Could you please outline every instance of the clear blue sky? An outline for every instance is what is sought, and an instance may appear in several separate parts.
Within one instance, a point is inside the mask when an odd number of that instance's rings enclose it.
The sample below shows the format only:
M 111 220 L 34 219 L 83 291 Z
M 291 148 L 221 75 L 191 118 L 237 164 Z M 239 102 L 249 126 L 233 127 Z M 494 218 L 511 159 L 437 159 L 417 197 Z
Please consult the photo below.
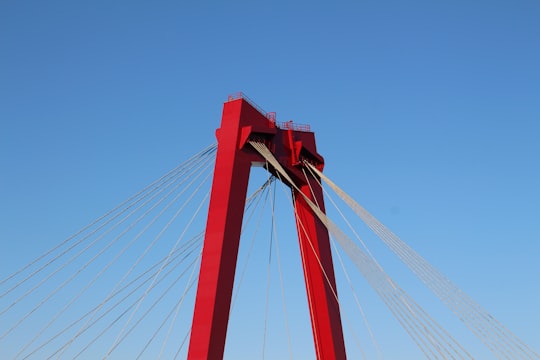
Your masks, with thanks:
M 0 276 L 7 275 L 210 143 L 219 124 L 222 105 L 228 95 L 241 90 L 267 111 L 277 111 L 278 120 L 309 123 L 316 133 L 319 150 L 326 160 L 325 172 L 382 221 L 494 315 L 538 351 L 540 347 L 540 226 L 540 4 L 536 1 L 394 1 L 341 2 L 337 3 L 230 1 L 226 2 L 148 1 L 5 1 L 0 2 Z

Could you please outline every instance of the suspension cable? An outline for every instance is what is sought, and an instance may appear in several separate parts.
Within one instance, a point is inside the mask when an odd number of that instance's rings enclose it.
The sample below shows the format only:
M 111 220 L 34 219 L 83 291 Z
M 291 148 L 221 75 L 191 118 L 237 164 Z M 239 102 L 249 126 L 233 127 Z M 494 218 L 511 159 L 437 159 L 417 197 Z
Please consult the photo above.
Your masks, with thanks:
M 153 277 L 153 273 L 150 276 L 118 301 L 91 323 L 86 325 L 84 329 L 81 329 L 79 333 L 75 336 L 78 337 L 91 328 L 112 311 L 116 309 L 119 305 L 123 303 L 145 284 L 151 281 Z M 91 314 L 93 310 L 87 313 L 51 338 L 37 348 L 26 356 L 23 358 L 25 359 L 32 355 L 39 350 L 64 333 L 76 324 L 83 320 L 83 319 Z M 168 270 L 153 286 L 156 286 L 163 281 L 187 259 L 192 254 L 194 250 L 191 250 L 179 261 Z M 70 341 L 59 348 L 48 357 L 51 358 L 60 352 L 67 346 L 73 342 L 74 338 L 73 337 Z M 124 314 L 134 305 L 133 304 L 124 311 Z M 146 271 L 144 275 L 148 273 L 148 271 Z M 156 264 L 159 265 L 162 261 Z M 172 263 L 171 261 L 167 266 Z M 115 322 L 119 320 L 118 318 Z
M 276 253 L 276 257 L 279 275 L 281 294 L 283 311 L 284 315 L 285 328 L 287 337 L 287 341 L 289 354 L 289 358 L 292 360 L 293 356 L 291 336 L 289 326 L 286 303 L 284 283 L 283 278 L 283 274 L 281 266 L 281 260 L 279 246 L 279 240 L 277 234 L 276 223 L 277 222 L 273 220 L 272 223 L 275 241 Z M 272 204 L 272 219 L 276 219 L 275 218 L 275 196 L 276 192 L 275 190 L 276 184 L 274 183 L 273 195 Z
M 175 307 L 174 310 L 175 314 L 170 324 L 166 335 L 164 340 L 163 340 L 162 344 L 158 358 L 159 359 L 161 358 L 167 344 L 169 338 L 172 333 L 173 326 L 174 326 L 177 320 L 178 314 L 185 297 L 185 295 L 182 295 L 181 299 Z M 194 266 L 190 279 L 194 274 L 195 272 L 199 270 L 200 266 Z M 184 294 L 187 294 L 192 285 L 188 286 L 187 284 L 185 289 Z M 199 253 L 198 258 L 200 260 L 202 253 L 202 246 Z M 170 315 L 164 319 L 164 321 L 170 317 Z M 188 280 L 188 285 L 190 282 Z
M 338 304 L 346 322 L 352 333 L 353 337 L 360 352 L 362 359 L 366 359 L 365 354 L 357 335 L 353 327 L 346 311 L 341 305 L 341 299 L 337 295 L 336 291 L 334 291 L 327 274 L 325 269 L 324 269 L 320 260 L 313 246 L 312 240 L 310 238 L 303 224 L 301 224 L 302 229 L 305 235 L 309 240 L 311 249 L 318 261 L 318 264 L 321 269 L 323 273 L 328 286 L 332 289 L 333 296 Z M 302 167 L 302 172 L 310 190 L 311 195 L 314 200 L 314 205 L 320 209 L 321 207 L 316 196 L 310 180 L 305 171 Z M 296 214 L 296 206 L 294 201 L 295 211 Z
M 7 278 L 1 281 L 0 284 L 6 282 L 38 263 L 38 262 L 78 237 L 99 223 L 106 221 L 86 235 L 45 263 L 0 295 L 0 299 L 17 288 L 51 265 L 59 259 L 98 231 L 106 226 L 124 213 L 160 188 L 164 184 L 174 181 L 179 174 L 188 170 L 196 160 L 202 157 L 215 152 L 217 146 L 215 144 L 208 147 L 154 182 L 143 189 L 136 194 L 93 222 L 31 262 Z M 105 220 L 110 216 L 109 220 Z
M 269 186 L 274 180 L 273 178 L 269 178 L 255 193 L 251 195 L 250 199 L 247 200 L 246 211 L 255 203 L 256 204 L 249 213 L 246 221 L 242 224 L 241 234 L 243 234 L 246 226 L 251 220 L 255 213 L 255 211 L 259 205 L 260 201 L 264 198 L 264 202 L 261 209 L 253 235 L 252 235 L 246 259 L 238 280 L 238 284 L 234 286 L 231 304 L 231 313 L 234 309 L 243 281 L 255 242 L 256 237 L 262 221 L 262 218 L 268 197 L 268 191 Z
M 158 187 L 164 182 L 176 175 L 190 163 L 196 159 L 209 153 L 214 152 L 217 148 L 217 144 L 214 143 L 193 156 L 144 188 L 106 213 L 85 226 L 77 232 L 50 249 L 4 279 L 0 280 L 0 285 L 2 285 L 39 262 L 77 237 L 114 213 L 118 211 L 123 207 L 130 203 L 151 189 Z M 38 273 L 38 272 L 58 259 L 62 254 L 52 259 L 41 268 L 36 271 L 5 292 L 0 295 L 0 298 L 4 296 Z
M 334 235 L 342 247 L 368 280 L 372 277 L 373 274 L 377 274 L 385 280 L 382 284 L 386 284 L 395 295 L 396 299 L 403 300 L 405 292 L 397 286 L 381 268 L 375 264 L 336 226 L 326 216 L 311 200 L 304 196 L 306 202 L 320 219 Z M 251 145 L 265 158 L 271 163 L 273 167 L 285 177 L 292 187 L 302 194 L 295 184 L 272 154 L 262 143 L 251 142 Z M 431 346 L 428 348 L 430 352 L 436 351 L 445 356 L 441 350 L 440 345 L 433 342 L 435 334 L 431 333 L 426 336 Z M 412 299 L 408 299 L 404 308 L 416 318 L 419 314 L 411 313 L 412 309 L 410 305 Z M 422 325 L 418 325 L 418 329 L 423 331 L 427 330 L 425 323 Z M 470 358 L 469 354 L 465 352 L 462 357 Z M 425 339 L 421 337 L 419 339 L 422 343 Z M 378 284 L 370 282 L 373 286 Z M 450 350 L 445 348 L 447 354 Z M 456 342 L 452 338 L 451 341 Z
M 539 355 L 491 315 L 410 247 L 349 196 L 327 177 L 312 166 L 307 165 L 320 176 L 351 208 L 374 232 L 422 281 L 434 294 L 460 318 L 464 323 L 496 356 L 511 359 L 519 358 L 532 359 L 539 359 Z
M 90 288 L 92 284 L 94 284 L 120 257 L 123 254 L 151 227 L 166 210 L 170 208 L 183 193 L 182 190 L 175 198 L 175 199 L 165 206 L 134 238 L 103 268 L 100 271 L 84 288 L 62 309 L 48 325 L 49 326 L 73 304 L 82 296 L 84 292 Z M 135 262 L 130 269 L 119 282 L 115 288 L 111 292 L 112 295 L 119 286 L 132 272 L 138 265 L 144 257 L 170 227 L 173 222 L 179 215 L 185 207 L 190 199 L 188 199 L 171 218 L 168 222 L 154 238 L 153 240 Z M 92 317 L 88 320 L 91 321 Z M 107 299 L 103 301 L 107 302 Z
M 24 298 L 28 296 L 44 284 L 61 270 L 65 268 L 84 253 L 103 239 L 105 235 L 109 233 L 119 225 L 124 222 L 137 211 L 147 204 L 166 188 L 163 188 L 149 199 L 140 205 L 103 234 L 93 241 L 82 250 L 77 253 L 51 273 L 14 301 L 11 304 L 0 311 L 0 315 L 4 314 L 12 308 Z M 134 223 L 113 241 L 108 244 L 101 252 L 83 266 L 85 268 L 107 249 L 120 239 L 120 237 L 139 222 L 152 210 L 168 196 L 172 193 L 173 189 L 164 197 L 144 214 L 137 219 Z M 66 281 L 51 293 L 48 297 L 44 298 L 40 304 L 41 305 L 73 279 L 76 275 L 72 275 L 69 280 Z M 69 249 L 64 251 L 60 256 L 62 256 L 72 249 L 82 241 L 95 233 L 95 231 L 86 236 L 74 245 L 72 245 Z M 23 317 L 22 317 L 14 328 L 16 327 L 30 316 L 36 309 L 34 309 Z M 0 338 L 1 341 L 13 328 L 2 335 Z M 39 271 L 40 271 L 45 267 L 41 267 L 38 271 L 33 273 L 31 276 L 35 275 Z M 31 277 L 29 276 L 22 281 L 26 281 Z M 14 287 L 5 292 L 7 293 L 14 289 Z M 50 262 L 44 266 L 48 266 L 51 262 Z M 108 221 L 104 226 L 111 221 Z M 181 185 L 179 184 L 175 188 Z
M 204 150 L 190 160 L 177 167 L 106 214 L 93 222 L 68 239 L 48 251 L 1 282 L 0 285 L 4 285 L 51 255 L 46 264 L 39 267 L 2 294 L 6 295 L 44 270 L 88 239 L 116 219 L 121 219 L 91 243 L 43 278 L 33 285 L 20 296 L 1 311 L 0 315 L 5 313 L 18 304 L 26 297 L 48 281 L 71 263 L 78 257 L 88 250 L 120 224 L 124 222 L 138 211 L 150 205 L 153 199 L 157 199 L 157 195 L 165 193 L 168 188 L 176 189 L 180 185 L 172 186 L 182 177 L 186 178 L 191 176 L 195 171 L 201 173 L 201 166 L 208 162 L 207 160 L 214 156 L 216 146 L 214 145 Z M 26 342 L 15 357 L 16 359 L 29 349 L 73 304 L 77 303 L 84 293 L 93 286 L 96 282 L 157 219 L 162 214 L 179 198 L 178 194 L 173 201 L 169 202 L 154 219 L 148 224 L 111 260 L 105 265 L 99 268 L 99 272 L 89 281 L 80 282 L 82 287 L 74 297 L 68 298 L 68 302 L 55 314 L 51 315 L 47 323 L 36 332 L 30 340 Z M 98 252 L 80 268 L 73 273 L 25 314 L 18 317 L 18 321 L 5 332 L 0 338 L 3 339 L 10 334 L 47 302 L 55 296 L 91 264 L 117 241 L 126 232 L 125 230 L 112 241 L 107 242 L 106 246 Z M 96 313 L 103 304 L 101 304 L 63 329 L 33 350 L 25 358 L 30 356 L 81 321 Z M 153 244 L 157 241 L 170 226 L 179 213 L 177 212 L 154 239 Z M 109 300 L 130 287 L 135 282 L 131 282 L 117 291 L 113 290 L 109 296 Z M 146 215 L 171 194 L 172 190 L 146 211 Z M 173 260 L 170 254 L 161 267 Z M 131 228 L 145 216 L 144 215 L 127 227 Z M 140 258 L 132 268 L 132 270 L 139 264 Z M 62 346 L 59 351 L 65 351 L 66 346 Z M 173 253 L 176 259 L 178 254 L 175 249 Z M 128 216 L 121 216 L 130 210 Z M 84 234 L 82 239 L 76 238 Z M 60 254 L 52 254 L 60 250 Z M 90 328 L 83 325 L 84 329 Z M 70 344 L 72 339 L 66 345 Z
M 382 353 L 378 343 L 372 330 L 372 328 L 361 304 L 344 263 L 340 253 L 334 241 L 332 241 L 332 246 L 339 261 L 340 265 L 353 296 L 369 335 L 377 353 L 378 358 L 382 360 Z M 365 244 L 359 237 L 354 229 L 342 213 L 338 208 L 339 213 L 360 241 L 369 256 L 374 259 L 373 256 Z M 311 183 L 304 167 L 302 169 L 305 179 L 309 186 L 314 199 L 316 199 Z M 316 180 L 318 185 L 324 192 L 325 190 L 317 179 L 312 171 L 310 171 L 312 178 Z M 316 202 L 315 203 L 320 209 L 320 205 Z M 335 205 L 332 199 L 330 198 L 331 202 Z
M 104 254 L 106 250 L 110 248 L 125 234 L 145 217 L 152 210 L 166 198 L 163 198 L 155 204 L 119 235 L 114 240 L 110 242 L 101 250 L 89 260 L 80 268 L 71 275 L 68 279 L 64 281 L 45 297 L 33 308 L 23 316 L 10 328 L 0 336 L 0 340 L 4 339 L 7 335 L 25 321 L 56 294 L 65 287 L 81 273 L 100 256 Z M 54 275 L 64 268 L 92 246 L 102 239 L 104 235 L 102 235 L 83 250 L 74 256 L 66 263 L 65 263 L 31 289 L 21 296 L 10 305 L 3 310 L 0 314 L 4 313 L 13 307 L 16 303 L 42 285 Z
M 197 264 L 201 257 L 202 253 L 201 251 L 197 258 L 197 262 L 192 266 L 192 270 L 184 290 L 177 303 L 164 318 L 153 334 L 148 340 L 141 351 L 139 353 L 136 359 L 140 359 L 149 346 L 154 340 L 155 338 L 172 315 L 174 313 L 178 314 L 180 308 L 184 302 L 186 297 L 189 292 L 193 287 L 196 282 L 193 278 L 195 273 L 197 269 Z M 171 322 L 170 330 L 176 319 L 176 315 Z M 167 341 L 169 332 L 166 339 L 163 344 L 164 346 Z
M 128 289 L 138 281 L 143 279 L 141 283 L 131 290 L 129 293 L 119 300 L 98 318 L 91 323 L 86 325 L 84 329 L 81 329 L 79 335 L 80 335 L 91 327 L 122 303 L 153 278 L 153 274 L 151 274 L 145 279 L 142 278 L 148 274 L 154 269 L 159 266 L 162 262 L 167 262 L 166 266 L 170 265 L 183 255 L 183 257 L 161 278 L 160 282 L 164 280 L 164 279 L 190 256 L 193 250 L 190 250 L 193 246 L 200 247 L 202 243 L 202 233 L 195 237 L 190 242 L 186 243 L 183 250 L 178 252 L 168 263 L 166 257 L 160 260 L 123 287 L 116 292 L 109 300 L 110 300 Z M 39 346 L 26 356 L 23 358 L 27 358 L 43 348 L 77 324 L 95 312 L 101 304 L 92 309 L 57 333 Z M 69 343 L 58 350 L 55 354 L 69 344 Z
M 108 357 L 116 347 L 119 342 L 121 342 L 120 338 L 126 327 L 130 322 L 132 318 L 137 311 L 145 297 L 147 296 L 150 288 L 150 286 L 145 292 L 142 298 L 135 309 L 132 313 L 122 329 L 119 334 L 117 338 L 107 353 Z M 188 224 L 188 226 L 192 223 L 199 211 L 201 210 L 202 206 L 210 194 L 206 194 L 206 195 L 194 214 Z M 187 229 L 186 227 L 169 253 L 168 257 L 171 257 L 174 251 L 174 250 L 182 239 Z M 163 267 L 158 271 L 153 281 L 155 281 Z M 203 180 L 203 184 L 209 178 L 211 174 L 210 174 Z M 196 191 L 200 190 L 201 186 L 200 185 Z

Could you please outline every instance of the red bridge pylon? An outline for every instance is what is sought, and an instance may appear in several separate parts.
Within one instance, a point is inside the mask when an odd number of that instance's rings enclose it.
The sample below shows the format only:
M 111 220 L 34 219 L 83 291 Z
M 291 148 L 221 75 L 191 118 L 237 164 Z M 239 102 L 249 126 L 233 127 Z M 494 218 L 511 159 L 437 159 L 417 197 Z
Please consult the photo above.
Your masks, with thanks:
M 303 160 L 307 160 L 321 170 L 325 162 L 316 150 L 314 133 L 307 126 L 296 126 L 291 123 L 277 124 L 272 113 L 266 114 L 242 96 L 232 97 L 224 104 L 221 125 L 216 132 L 218 147 L 203 249 L 188 355 L 188 359 L 222 359 L 224 351 L 239 244 L 250 170 L 253 163 L 265 162 L 261 155 L 250 145 L 249 141 L 264 142 L 295 182 L 300 191 L 324 211 L 323 191 L 317 179 L 306 177 L 301 169 Z M 297 190 L 291 187 L 296 209 L 295 214 L 316 354 L 317 359 L 345 359 L 346 355 L 328 231 L 312 211 L 303 196 L 296 194 Z

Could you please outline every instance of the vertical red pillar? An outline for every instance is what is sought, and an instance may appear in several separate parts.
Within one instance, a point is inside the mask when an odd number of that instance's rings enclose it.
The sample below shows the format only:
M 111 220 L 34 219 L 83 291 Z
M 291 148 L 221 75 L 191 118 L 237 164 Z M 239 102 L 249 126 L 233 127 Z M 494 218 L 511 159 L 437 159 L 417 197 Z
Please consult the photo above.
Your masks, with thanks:
M 226 103 L 223 109 L 222 124 L 217 133 L 218 147 L 203 250 L 188 355 L 188 359 L 222 359 L 224 350 L 239 242 L 251 162 L 248 155 L 240 150 L 242 111 L 243 99 Z
M 313 333 L 316 355 L 316 359 L 346 359 L 346 357 L 338 299 L 328 231 L 322 222 L 316 217 L 303 196 L 293 189 L 295 201 L 295 214 L 307 294 Z M 300 187 L 300 191 L 324 212 L 324 206 L 322 189 L 316 181 L 311 181 L 311 188 L 308 183 Z

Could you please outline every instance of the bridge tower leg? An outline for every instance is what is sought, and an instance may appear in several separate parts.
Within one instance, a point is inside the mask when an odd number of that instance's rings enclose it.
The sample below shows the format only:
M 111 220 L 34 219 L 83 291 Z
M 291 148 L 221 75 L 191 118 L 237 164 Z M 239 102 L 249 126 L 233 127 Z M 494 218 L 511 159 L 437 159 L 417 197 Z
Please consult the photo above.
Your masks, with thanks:
M 265 114 L 243 97 L 228 100 L 224 105 L 221 126 L 216 132 L 218 148 L 208 214 L 188 355 L 189 360 L 205 359 L 218 360 L 223 358 L 241 229 L 251 163 L 265 161 L 251 146 L 247 141 L 255 139 L 266 143 L 292 178 L 299 184 L 301 192 L 317 203 L 324 210 L 322 191 L 317 181 L 307 183 L 298 161 L 301 157 L 317 164 L 322 169 L 323 159 L 316 151 L 313 133 L 304 129 L 296 130 L 289 124 L 283 129 L 276 125 L 275 120 Z M 346 359 L 328 232 L 324 226 L 315 216 L 302 196 L 292 189 L 296 207 L 295 212 L 315 347 L 317 359 Z

